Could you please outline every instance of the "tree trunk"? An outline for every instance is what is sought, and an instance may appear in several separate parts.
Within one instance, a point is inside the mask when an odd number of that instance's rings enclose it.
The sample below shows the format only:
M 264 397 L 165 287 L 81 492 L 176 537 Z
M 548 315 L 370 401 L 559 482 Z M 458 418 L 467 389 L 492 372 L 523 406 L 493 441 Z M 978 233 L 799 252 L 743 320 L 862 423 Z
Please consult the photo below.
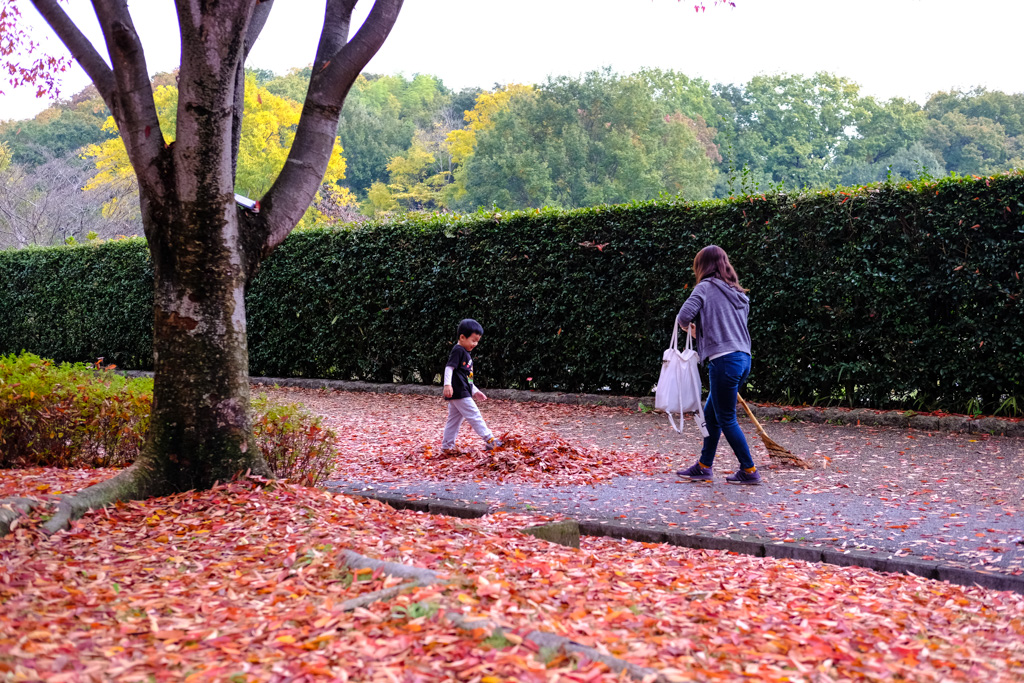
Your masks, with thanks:
M 110 67 L 55 0 L 32 1 L 94 82 L 114 116 L 139 183 L 141 213 L 155 274 L 154 321 L 154 393 L 147 441 L 136 463 L 111 479 L 62 499 L 58 513 L 43 527 L 52 533 L 87 511 L 120 500 L 136 499 L 201 488 L 247 473 L 272 476 L 252 437 L 249 416 L 248 357 L 244 292 L 261 259 L 270 254 L 294 228 L 317 191 L 330 157 L 342 104 L 351 85 L 393 28 L 403 0 L 376 0 L 366 20 L 350 42 L 348 35 L 355 0 L 327 0 L 324 23 L 305 103 L 288 161 L 262 202 L 260 216 L 241 213 L 234 202 L 234 171 L 244 98 L 243 61 L 269 14 L 272 0 L 223 0 L 217 3 L 176 3 L 182 47 L 175 143 L 165 144 L 140 41 L 125 2 L 93 2 L 108 51 Z
M 246 280 L 234 203 L 226 208 L 218 200 L 204 210 L 186 211 L 180 223 L 165 231 L 181 243 L 172 253 L 159 244 L 153 251 L 155 282 L 154 328 L 154 391 L 150 427 L 143 456 L 154 466 L 168 491 L 208 488 L 248 470 L 265 476 L 269 473 L 251 434 L 249 415 L 248 357 L 244 295 Z

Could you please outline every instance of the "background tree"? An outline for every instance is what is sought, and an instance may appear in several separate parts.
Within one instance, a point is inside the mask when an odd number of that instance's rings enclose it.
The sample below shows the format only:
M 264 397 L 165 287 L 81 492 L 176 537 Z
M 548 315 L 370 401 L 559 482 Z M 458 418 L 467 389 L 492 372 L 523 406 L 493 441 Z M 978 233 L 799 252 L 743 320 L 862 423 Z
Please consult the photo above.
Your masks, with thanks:
M 242 125 L 236 162 L 235 190 L 246 197 L 262 197 L 283 167 L 294 138 L 302 106 L 293 100 L 278 96 L 258 85 L 259 73 L 247 72 Z M 118 136 L 97 145 L 88 145 L 82 153 L 94 161 L 98 172 L 86 186 L 88 190 L 134 183 L 135 174 L 122 139 Z M 348 189 L 337 185 L 344 179 L 346 164 L 341 147 L 336 138 L 323 182 L 332 192 L 331 202 L 339 207 L 355 205 L 355 198 Z M 162 130 L 172 131 L 165 136 L 169 144 L 173 142 L 179 99 L 178 88 L 172 84 L 155 87 L 154 100 Z M 311 225 L 324 218 L 314 204 L 305 214 L 299 225 Z M 116 121 L 111 117 L 104 123 L 104 129 L 116 132 Z M 269 72 L 261 76 L 265 81 L 274 77 Z M 318 192 L 317 201 L 322 198 Z
M 12 161 L 12 156 L 0 142 L 0 249 L 25 247 L 33 245 L 46 246 L 94 238 L 107 238 L 140 234 L 141 226 L 137 220 L 137 196 L 126 186 L 109 186 L 96 190 L 83 190 L 93 171 L 92 165 L 74 155 L 53 159 L 38 165 L 19 165 Z
M 848 129 L 855 124 L 858 101 L 858 86 L 844 78 L 825 73 L 819 73 L 810 78 L 786 74 L 754 77 L 743 89 L 733 89 L 725 93 L 735 110 L 735 166 L 747 168 L 771 183 L 797 188 L 835 185 L 839 177 L 838 160 L 845 153 L 850 135 Z
M 495 204 L 510 209 L 548 205 L 567 208 L 650 199 L 666 191 L 690 199 L 709 196 L 717 174 L 714 164 L 722 160 L 713 139 L 717 133 L 704 122 L 703 114 L 714 114 L 714 108 L 693 92 L 687 92 L 690 81 L 670 73 L 650 71 L 623 77 L 607 71 L 590 73 L 579 79 L 560 77 L 535 90 L 506 91 L 506 100 L 481 96 L 466 129 L 451 134 L 454 159 L 464 164 L 456 173 L 456 184 L 465 189 L 455 196 L 458 204 L 467 209 Z
M 47 525 L 52 531 L 86 510 L 120 499 L 152 496 L 211 485 L 249 471 L 270 474 L 254 444 L 248 416 L 249 390 L 244 289 L 261 262 L 285 239 L 312 203 L 331 160 L 342 103 L 360 71 L 382 45 L 397 18 L 402 0 L 376 0 L 362 27 L 349 39 L 354 0 L 327 0 L 324 21 L 303 106 L 286 164 L 262 199 L 258 213 L 243 210 L 234 203 L 235 173 L 243 124 L 246 56 L 269 16 L 273 0 L 227 0 L 214 4 L 176 2 L 181 49 L 173 143 L 164 137 L 146 65 L 145 53 L 125 3 L 100 0 L 92 3 L 105 40 L 106 60 L 55 0 L 31 1 L 95 84 L 116 123 L 138 182 L 142 221 L 154 268 L 154 390 L 150 427 L 143 452 L 133 465 L 109 480 L 62 501 L 61 510 Z
M 439 78 L 424 74 L 416 74 L 411 80 L 398 76 L 365 75 L 358 78 L 346 102 L 339 128 L 339 135 L 351 161 L 347 185 L 362 198 L 375 181 L 383 182 L 388 179 L 387 165 L 396 157 L 406 154 L 414 144 L 414 139 L 435 135 L 439 123 L 461 127 L 461 111 L 458 107 L 467 105 L 475 88 L 455 94 L 445 87 Z

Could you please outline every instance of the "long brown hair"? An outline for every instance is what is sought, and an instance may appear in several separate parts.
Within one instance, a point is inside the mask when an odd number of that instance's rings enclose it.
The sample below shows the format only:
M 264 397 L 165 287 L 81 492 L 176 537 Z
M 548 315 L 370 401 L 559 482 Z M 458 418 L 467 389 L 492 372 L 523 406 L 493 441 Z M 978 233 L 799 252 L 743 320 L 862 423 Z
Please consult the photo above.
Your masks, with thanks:
M 740 285 L 737 274 L 731 263 L 727 254 L 724 250 L 716 245 L 709 245 L 699 251 L 693 262 L 693 270 L 698 284 L 707 277 L 714 277 L 742 292 L 748 291 Z

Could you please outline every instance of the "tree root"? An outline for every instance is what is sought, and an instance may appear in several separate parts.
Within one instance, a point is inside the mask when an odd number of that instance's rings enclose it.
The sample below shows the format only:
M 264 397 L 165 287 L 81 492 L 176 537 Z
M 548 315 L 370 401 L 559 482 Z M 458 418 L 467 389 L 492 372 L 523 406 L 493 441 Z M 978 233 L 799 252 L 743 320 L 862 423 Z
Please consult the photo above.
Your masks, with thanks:
M 354 569 L 367 568 L 373 570 L 379 570 L 388 575 L 412 580 L 399 585 L 365 594 L 345 601 L 341 606 L 343 610 L 350 611 L 360 607 L 364 607 L 375 602 L 389 599 L 410 589 L 435 583 L 446 583 L 435 571 L 370 558 L 351 551 L 346 550 L 341 553 L 347 566 Z
M 448 583 L 434 571 L 370 558 L 348 550 L 342 553 L 347 565 L 352 568 L 367 568 L 381 571 L 386 574 L 412 580 L 398 586 L 373 592 L 347 601 L 341 605 L 347 611 L 393 597 L 408 589 L 433 583 Z M 567 653 L 574 653 L 604 664 L 616 673 L 626 672 L 633 679 L 646 682 L 670 683 L 671 679 L 651 668 L 639 666 L 558 635 L 533 629 L 522 638 L 530 641 L 540 648 L 544 647 Z M 469 631 L 482 629 L 493 635 L 507 638 L 505 629 L 490 619 L 471 619 L 457 612 L 445 612 L 445 617 L 459 629 Z
M 60 499 L 56 514 L 40 528 L 49 535 L 69 528 L 71 522 L 81 517 L 87 512 L 120 501 L 144 499 L 162 493 L 153 486 L 153 479 L 150 469 L 144 465 L 142 460 L 137 460 L 134 464 L 123 470 L 112 478 L 88 487 L 75 494 L 64 496 Z
M 6 536 L 11 531 L 11 527 L 14 522 L 25 515 L 34 508 L 41 506 L 43 502 L 35 499 L 19 497 L 14 497 L 0 500 L 0 537 Z

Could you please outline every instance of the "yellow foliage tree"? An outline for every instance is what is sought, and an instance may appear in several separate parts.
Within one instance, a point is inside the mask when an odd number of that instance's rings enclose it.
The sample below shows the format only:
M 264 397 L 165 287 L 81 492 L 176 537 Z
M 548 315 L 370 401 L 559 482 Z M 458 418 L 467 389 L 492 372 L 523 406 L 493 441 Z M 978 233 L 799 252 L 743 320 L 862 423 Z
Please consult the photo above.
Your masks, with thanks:
M 445 190 L 446 201 L 449 204 L 465 195 L 467 179 L 465 172 L 466 162 L 473 154 L 476 147 L 478 133 L 494 127 L 494 119 L 497 114 L 510 107 L 513 100 L 519 98 L 531 98 L 537 96 L 533 85 L 509 84 L 495 91 L 482 93 L 475 100 L 474 108 L 465 112 L 464 118 L 467 122 L 467 127 L 451 131 L 446 138 L 447 147 L 453 163 L 457 167 L 452 184 Z
M 452 183 L 452 164 L 447 138 L 442 135 L 432 135 L 420 130 L 405 154 L 392 157 L 387 166 L 390 181 L 387 187 L 391 199 L 397 203 L 401 209 L 434 211 L 446 209 L 449 205 L 454 187 Z
M 465 112 L 464 119 L 468 122 L 465 128 L 451 131 L 447 138 L 454 163 L 462 165 L 475 149 L 477 132 L 494 127 L 493 119 L 501 111 L 508 108 L 515 97 L 535 97 L 535 91 L 532 85 L 509 84 L 494 92 L 484 92 L 476 98 L 474 108 Z
M 361 210 L 363 214 L 373 217 L 385 217 L 397 211 L 400 207 L 386 184 L 376 180 L 371 186 L 367 192 L 367 198 L 361 205 Z
M 258 199 L 267 191 L 283 167 L 292 143 L 301 113 L 301 105 L 287 98 L 280 97 L 257 85 L 255 79 L 247 78 L 246 82 L 243 123 L 237 160 L 235 184 L 237 193 Z M 98 172 L 87 185 L 86 189 L 135 183 L 135 175 L 120 136 L 96 145 L 87 146 L 84 155 L 94 160 Z M 339 205 L 354 205 L 356 201 L 350 190 L 336 184 L 345 177 L 346 164 L 340 142 L 337 137 L 322 185 L 331 188 L 332 200 Z M 168 144 L 173 142 L 177 116 L 178 92 L 176 87 L 164 85 L 155 89 L 154 96 L 161 129 Z M 309 227 L 324 218 L 313 205 L 304 216 L 298 227 Z M 112 116 L 104 125 L 104 130 L 117 130 Z

